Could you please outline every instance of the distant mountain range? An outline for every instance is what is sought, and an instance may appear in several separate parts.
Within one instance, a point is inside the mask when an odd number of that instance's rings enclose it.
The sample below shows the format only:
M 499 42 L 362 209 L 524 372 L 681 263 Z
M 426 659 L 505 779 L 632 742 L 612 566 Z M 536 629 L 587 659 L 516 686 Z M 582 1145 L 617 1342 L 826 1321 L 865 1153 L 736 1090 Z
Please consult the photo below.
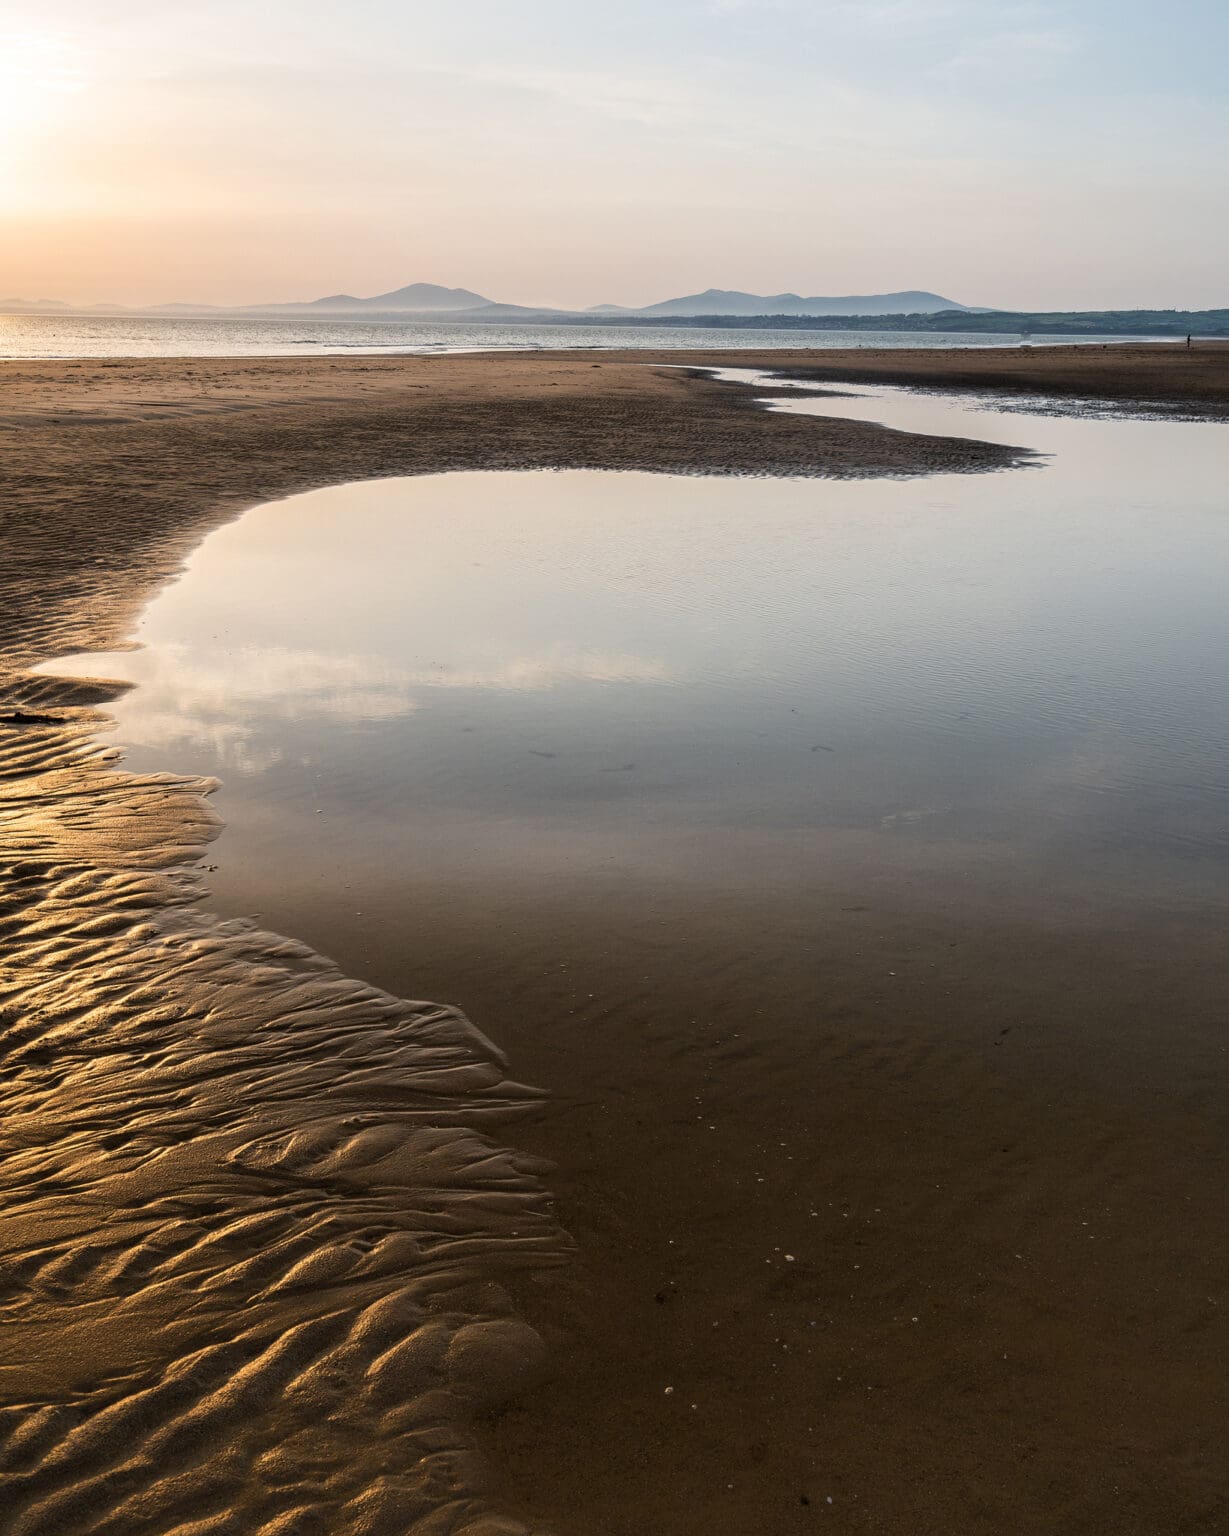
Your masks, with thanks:
M 426 283 L 415 283 L 367 298 L 340 293 L 313 300 L 226 307 L 200 304 L 175 303 L 127 308 L 113 304 L 76 306 L 55 300 L 0 299 L 0 312 L 125 313 L 156 315 L 311 316 L 342 315 L 443 315 L 493 321 L 533 317 L 644 317 L 789 315 L 850 315 L 919 314 L 965 310 L 969 307 L 930 292 L 914 290 L 874 295 L 805 298 L 793 293 L 764 296 L 738 291 L 713 289 L 637 308 L 609 304 L 597 305 L 583 312 L 500 303 L 469 290 Z
M 306 302 L 252 306 L 262 313 L 359 312 L 375 313 L 401 311 L 417 313 L 452 312 L 488 306 L 493 302 L 480 295 L 462 288 L 450 288 L 428 283 L 414 283 L 367 299 L 344 294 L 337 294 Z
M 33 300 L 14 298 L 0 299 L 0 313 L 19 313 L 47 311 L 52 312 L 71 312 L 73 307 L 62 301 L 45 299 Z M 113 307 L 97 305 L 89 308 L 94 311 Z
M 917 314 L 967 310 L 971 307 L 930 292 L 913 290 L 882 294 L 832 297 L 801 297 L 793 292 L 766 296 L 731 290 L 709 289 L 704 292 L 667 300 L 638 309 L 608 304 L 595 306 L 587 313 L 607 315 L 674 316 L 749 315 L 856 315 Z
M 172 317 L 186 319 L 369 319 L 373 321 L 414 318 L 495 325 L 519 324 L 695 327 L 778 330 L 874 330 L 1069 335 L 1229 336 L 1229 310 L 1135 310 L 1063 312 L 1014 312 L 968 306 L 924 290 L 837 297 L 803 297 L 789 292 L 766 296 L 737 291 L 712 289 L 635 309 L 609 304 L 576 311 L 498 303 L 467 289 L 418 282 L 366 298 L 340 293 L 309 301 L 231 307 L 179 304 L 127 308 L 112 304 L 72 305 L 56 300 L 0 300 L 0 314 Z
M 499 306 L 480 295 L 462 288 L 450 288 L 428 283 L 414 283 L 392 291 L 366 298 L 340 293 L 309 301 L 274 302 L 242 306 L 223 306 L 182 302 L 145 306 L 124 306 L 113 304 L 74 305 L 58 300 L 0 299 L 0 313 L 43 313 L 177 315 L 264 315 L 391 314 L 395 313 L 430 314 L 442 312 L 454 313 L 483 308 L 518 308 L 514 306 Z

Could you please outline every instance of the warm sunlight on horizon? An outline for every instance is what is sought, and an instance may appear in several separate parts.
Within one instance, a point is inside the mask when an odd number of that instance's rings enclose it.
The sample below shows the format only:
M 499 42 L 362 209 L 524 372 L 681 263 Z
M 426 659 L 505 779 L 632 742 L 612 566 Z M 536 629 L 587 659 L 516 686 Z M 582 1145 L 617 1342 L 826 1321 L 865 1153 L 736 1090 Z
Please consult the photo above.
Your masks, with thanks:
M 1223 167 L 1229 136 L 1218 62 L 1229 42 L 1229 15 L 1214 3 L 1187 4 L 1158 17 L 1142 2 L 972 4 L 972 0 L 675 0 L 582 14 L 558 0 L 513 9 L 481 0 L 461 12 L 360 0 L 343 13 L 321 0 L 162 5 L 132 0 L 101 10 L 84 0 L 11 5 L 0 63 L 0 296 L 133 303 L 245 303 L 381 290 L 427 280 L 518 303 L 640 303 L 709 286 L 810 294 L 929 288 L 967 303 L 1011 307 L 1212 306 L 1226 303 L 1222 256 L 1229 230 Z

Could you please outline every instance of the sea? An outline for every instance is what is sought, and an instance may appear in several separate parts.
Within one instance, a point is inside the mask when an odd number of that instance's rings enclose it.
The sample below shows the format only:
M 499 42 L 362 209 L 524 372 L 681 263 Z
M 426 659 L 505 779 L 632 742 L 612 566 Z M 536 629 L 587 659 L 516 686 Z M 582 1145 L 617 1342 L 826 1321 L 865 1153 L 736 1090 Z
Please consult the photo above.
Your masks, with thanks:
M 758 329 L 696 326 L 521 324 L 391 319 L 333 320 L 274 317 L 204 318 L 67 315 L 0 315 L 0 358 L 204 357 L 293 356 L 362 353 L 438 353 L 499 350 L 606 349 L 741 350 L 831 348 L 965 348 L 1104 341 L 1103 337 L 943 331 Z

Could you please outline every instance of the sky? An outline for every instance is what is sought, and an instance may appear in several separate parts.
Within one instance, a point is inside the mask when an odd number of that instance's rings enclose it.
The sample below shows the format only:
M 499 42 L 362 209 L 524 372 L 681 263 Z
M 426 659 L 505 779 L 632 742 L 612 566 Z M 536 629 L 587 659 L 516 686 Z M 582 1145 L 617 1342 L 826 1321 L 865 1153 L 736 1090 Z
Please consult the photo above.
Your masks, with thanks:
M 709 287 L 820 295 L 925 288 L 963 302 L 1014 309 L 1229 306 L 1229 0 L 1095 0 L 1024 3 L 960 0 L 346 0 L 0 0 L 0 296 L 78 301 L 242 303 L 381 292 L 417 280 L 467 287 L 499 301 L 581 307 L 605 301 L 636 305 Z

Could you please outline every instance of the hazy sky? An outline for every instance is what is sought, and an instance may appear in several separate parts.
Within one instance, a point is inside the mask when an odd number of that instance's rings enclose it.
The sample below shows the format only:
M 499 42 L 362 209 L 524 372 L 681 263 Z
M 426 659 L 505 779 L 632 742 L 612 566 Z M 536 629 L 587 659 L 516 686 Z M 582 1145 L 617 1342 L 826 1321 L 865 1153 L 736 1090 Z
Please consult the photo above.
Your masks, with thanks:
M 1229 304 L 1229 0 L 1094 0 L 1022 4 L 976 0 L 435 0 L 0 0 L 0 296 L 238 302 L 376 292 L 416 279 L 465 286 L 509 302 L 640 303 L 709 286 L 815 294 L 926 287 L 967 302 L 1017 307 Z

